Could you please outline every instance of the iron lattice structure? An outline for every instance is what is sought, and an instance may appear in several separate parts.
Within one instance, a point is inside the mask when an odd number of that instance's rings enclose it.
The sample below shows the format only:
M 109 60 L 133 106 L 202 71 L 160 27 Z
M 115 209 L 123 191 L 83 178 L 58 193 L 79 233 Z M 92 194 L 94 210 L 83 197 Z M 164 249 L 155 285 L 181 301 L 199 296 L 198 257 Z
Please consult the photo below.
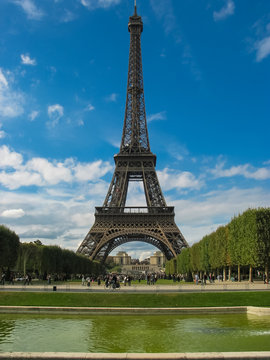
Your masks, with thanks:
M 187 242 L 174 221 L 174 207 L 167 207 L 155 170 L 156 162 L 156 157 L 150 149 L 146 118 L 144 95 L 141 48 L 141 34 L 143 30 L 142 18 L 137 15 L 136 4 L 134 14 L 130 17 L 128 27 L 130 34 L 130 45 L 127 92 L 125 114 L 122 139 L 119 153 L 114 156 L 115 170 L 106 198 L 102 207 L 96 207 L 94 224 L 79 247 L 77 252 L 88 256 L 92 259 L 97 259 L 104 261 L 111 251 L 123 243 L 134 241 L 142 241 L 152 244 L 163 252 L 167 259 L 171 259 L 181 252 L 182 247 L 188 247 Z M 126 202 L 128 187 L 130 181 L 143 181 L 147 207 L 126 207 Z

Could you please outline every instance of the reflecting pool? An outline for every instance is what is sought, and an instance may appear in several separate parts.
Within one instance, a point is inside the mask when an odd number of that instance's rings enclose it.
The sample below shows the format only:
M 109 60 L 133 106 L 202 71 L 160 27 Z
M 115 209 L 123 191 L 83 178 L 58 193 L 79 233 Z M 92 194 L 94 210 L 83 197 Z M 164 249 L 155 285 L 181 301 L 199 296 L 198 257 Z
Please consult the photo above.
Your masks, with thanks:
M 132 352 L 136 353 L 153 352 L 200 352 L 243 351 L 270 351 L 270 316 L 258 316 L 246 314 L 186 315 L 105 315 L 90 316 L 64 315 L 26 315 L 0 314 L 0 351 L 45 352 Z

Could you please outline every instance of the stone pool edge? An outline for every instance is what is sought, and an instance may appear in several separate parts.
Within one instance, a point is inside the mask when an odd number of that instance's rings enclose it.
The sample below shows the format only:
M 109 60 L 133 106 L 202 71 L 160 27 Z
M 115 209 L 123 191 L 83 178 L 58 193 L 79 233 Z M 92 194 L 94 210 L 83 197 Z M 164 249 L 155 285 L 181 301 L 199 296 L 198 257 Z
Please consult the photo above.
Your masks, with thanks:
M 202 359 L 209 360 L 221 359 L 232 360 L 241 360 L 248 359 L 246 360 L 265 359 L 270 359 L 270 352 L 223 352 L 189 353 L 71 353 L 57 352 L 59 353 L 51 352 L 38 353 L 30 352 L 26 353 L 20 352 L 14 352 L 0 353 L 0 359 L 10 359 L 25 360 L 29 359 L 34 360 L 64 360 L 68 359 L 79 360 L 85 359 L 98 360 L 169 360 L 204 360 Z
M 241 313 L 245 313 L 257 315 L 270 315 L 270 308 L 268 307 L 241 306 L 225 307 L 199 307 L 179 308 L 181 307 L 173 308 L 146 308 L 140 307 L 136 308 L 122 307 L 61 307 L 39 306 L 0 306 L 0 313 L 43 314 L 77 314 L 84 315 L 113 314 L 117 315 L 122 314 L 155 314 L 159 315 L 164 314 L 212 314 Z

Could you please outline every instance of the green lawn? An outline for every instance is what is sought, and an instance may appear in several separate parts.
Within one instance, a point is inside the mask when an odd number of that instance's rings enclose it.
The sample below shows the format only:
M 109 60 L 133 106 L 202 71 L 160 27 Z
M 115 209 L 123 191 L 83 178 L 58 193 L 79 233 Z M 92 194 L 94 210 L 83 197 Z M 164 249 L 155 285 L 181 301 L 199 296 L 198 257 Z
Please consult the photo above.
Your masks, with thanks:
M 270 307 L 270 292 L 264 291 L 259 292 L 228 292 L 206 293 L 166 293 L 140 294 L 118 293 L 61 293 L 53 292 L 49 293 L 21 292 L 0 292 L 0 305 L 27 306 L 62 306 L 66 307 L 70 306 L 75 307 L 79 306 L 86 307 L 204 307 L 208 306 L 212 307 L 219 306 L 259 306 Z

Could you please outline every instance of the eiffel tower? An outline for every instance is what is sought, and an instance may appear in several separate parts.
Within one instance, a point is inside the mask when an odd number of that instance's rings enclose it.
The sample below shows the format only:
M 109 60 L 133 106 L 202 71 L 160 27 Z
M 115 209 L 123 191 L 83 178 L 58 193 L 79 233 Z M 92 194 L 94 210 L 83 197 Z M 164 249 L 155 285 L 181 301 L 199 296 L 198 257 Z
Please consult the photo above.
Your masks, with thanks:
M 156 156 L 150 150 L 145 109 L 141 49 L 141 34 L 143 30 L 143 23 L 141 17 L 137 15 L 136 0 L 135 0 L 134 13 L 129 19 L 128 28 L 130 35 L 130 44 L 128 78 L 124 124 L 119 154 L 114 156 L 115 170 L 108 192 L 102 207 L 95 207 L 95 222 L 76 252 L 89 256 L 91 260 L 96 259 L 104 262 L 110 252 L 120 245 L 132 241 L 140 241 L 152 244 L 162 252 L 168 260 L 181 253 L 181 249 L 188 246 L 187 242 L 174 221 L 174 207 L 168 207 L 162 192 L 155 169 L 156 163 Z M 129 182 L 142 181 L 146 200 L 147 207 L 125 207 Z

